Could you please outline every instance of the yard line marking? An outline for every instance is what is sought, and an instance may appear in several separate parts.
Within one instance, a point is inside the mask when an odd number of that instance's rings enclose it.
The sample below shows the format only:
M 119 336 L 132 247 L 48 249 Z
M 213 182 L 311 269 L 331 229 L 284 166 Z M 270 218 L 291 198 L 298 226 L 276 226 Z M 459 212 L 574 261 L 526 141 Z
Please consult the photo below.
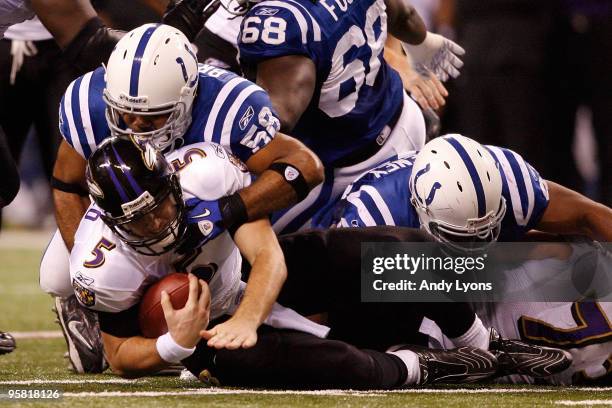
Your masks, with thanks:
M 209 395 L 232 395 L 249 394 L 272 395 L 301 395 L 324 396 L 342 396 L 377 397 L 400 393 L 415 394 L 421 393 L 446 394 L 486 394 L 509 393 L 547 393 L 558 392 L 559 388 L 535 388 L 531 389 L 519 388 L 473 389 L 424 389 L 390 390 L 372 390 L 368 391 L 350 390 L 314 390 L 310 391 L 290 390 L 264 390 L 242 389 L 204 388 L 199 388 L 179 391 L 139 391 L 131 392 L 115 391 L 93 392 L 67 392 L 63 394 L 66 397 L 149 397 L 172 396 Z M 569 389 L 565 388 L 564 391 L 593 391 L 608 392 L 612 390 L 612 387 L 600 388 L 573 388 Z
M 175 396 L 230 395 L 248 394 L 259 395 L 302 395 L 325 396 L 353 396 L 360 397 L 377 396 L 375 397 L 385 396 L 385 393 L 375 392 L 353 391 L 345 390 L 298 391 L 270 390 L 255 390 L 239 389 L 235 390 L 227 389 L 219 389 L 204 388 L 200 389 L 191 389 L 183 391 L 144 391 L 128 392 L 114 391 L 92 392 L 67 392 L 63 393 L 63 397 L 100 397 L 104 398 L 109 397 L 150 397 Z
M 612 399 L 607 399 L 609 400 L 570 400 L 552 401 L 558 405 L 570 406 L 581 405 L 612 405 Z
M 23 380 L 5 381 L 0 381 L 0 385 L 20 385 L 43 384 L 72 384 L 93 383 L 106 384 L 126 384 L 138 382 L 146 382 L 146 380 L 130 380 L 118 378 L 116 379 L 110 379 L 90 380 L 86 379 L 74 380 L 64 380 L 42 379 Z
M 62 338 L 63 336 L 61 331 L 57 330 L 51 331 L 37 331 L 15 332 L 8 332 L 16 339 L 43 339 Z

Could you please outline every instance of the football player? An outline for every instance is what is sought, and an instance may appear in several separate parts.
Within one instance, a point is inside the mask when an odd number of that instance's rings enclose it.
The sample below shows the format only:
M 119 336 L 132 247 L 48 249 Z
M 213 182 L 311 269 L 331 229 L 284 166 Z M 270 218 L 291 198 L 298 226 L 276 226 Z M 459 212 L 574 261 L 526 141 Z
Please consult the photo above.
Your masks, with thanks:
M 84 72 L 96 69 L 102 61 L 106 61 L 114 47 L 125 32 L 108 28 L 97 15 L 90 1 L 84 0 L 10 0 L 0 3 L 0 39 L 8 27 L 32 18 L 36 15 L 53 36 L 70 63 Z M 206 20 L 219 4 L 215 1 L 205 0 L 185 0 L 180 2 L 170 1 L 161 22 L 174 26 L 181 30 L 190 40 L 194 39 L 203 26 Z
M 414 152 L 385 162 L 360 177 L 348 187 L 334 210 L 319 213 L 315 218 L 318 226 L 359 227 L 378 225 L 395 225 L 422 229 L 439 241 L 459 250 L 481 250 L 494 241 L 520 241 L 532 229 L 559 234 L 581 234 L 597 240 L 612 241 L 612 210 L 558 184 L 542 179 L 536 170 L 522 159 L 520 155 L 508 149 L 492 146 L 484 146 L 462 135 L 451 134 L 430 141 L 420 152 Z M 468 310 L 456 315 L 457 325 L 463 320 L 468 330 L 452 340 L 457 344 L 468 344 L 489 348 L 489 332 L 478 317 Z
M 276 213 L 273 217 L 273 227 L 279 233 L 291 232 L 306 226 L 315 212 L 338 197 L 351 181 L 380 162 L 400 153 L 421 148 L 425 141 L 425 126 L 423 116 L 416 103 L 406 95 L 399 75 L 384 61 L 383 52 L 387 31 L 402 41 L 416 45 L 415 63 L 425 66 L 444 77 L 456 76 L 462 63 L 455 54 L 463 54 L 462 48 L 443 37 L 427 32 L 419 15 L 405 0 L 320 1 L 300 0 L 244 1 L 253 6 L 245 16 L 239 38 L 240 61 L 245 75 L 267 91 L 279 115 L 282 130 L 298 138 L 316 153 L 325 166 L 325 181 L 304 200 L 286 211 Z
M 289 387 L 393 388 L 405 385 L 478 380 L 492 375 L 496 369 L 496 360 L 490 353 L 467 347 L 447 352 L 405 348 L 389 353 L 358 349 L 340 341 L 324 339 L 328 330 L 274 303 L 287 272 L 283 252 L 267 218 L 242 224 L 232 236 L 227 230 L 191 253 L 183 254 L 175 252 L 191 219 L 184 209 L 192 201 L 210 201 L 237 191 L 250 183 L 251 177 L 242 163 L 218 145 L 205 142 L 183 147 L 164 156 L 148 143 L 140 144 L 126 138 L 108 138 L 90 156 L 87 169 L 87 183 L 93 202 L 79 225 L 70 259 L 70 271 L 76 296 L 82 304 L 98 312 L 105 351 L 114 373 L 129 377 L 145 375 L 181 361 L 196 377 L 207 370 L 227 385 Z M 162 293 L 161 301 L 170 332 L 154 340 L 140 336 L 138 313 L 139 300 L 149 285 L 174 271 L 189 273 L 189 297 L 184 309 L 174 310 L 166 292 Z M 241 281 L 241 269 L 250 264 L 250 273 L 246 287 Z M 280 276 L 278 280 L 268 279 L 272 275 Z
M 612 238 L 612 210 L 560 185 L 546 180 L 517 153 L 502 147 L 484 146 L 465 136 L 450 134 L 430 141 L 420 152 L 414 152 L 383 163 L 373 170 L 364 174 L 347 188 L 334 211 L 326 214 L 319 213 L 318 225 L 354 226 L 393 225 L 422 228 L 439 241 L 461 249 L 484 247 L 494 241 L 519 241 L 532 229 L 556 234 L 583 235 L 595 240 L 610 242 Z
M 74 232 L 88 204 L 84 187 L 85 177 L 85 161 L 103 140 L 112 134 L 152 141 L 158 148 L 171 150 L 176 147 L 206 140 L 219 142 L 247 164 L 248 169 L 259 176 L 252 186 L 196 210 L 201 219 L 215 228 L 202 229 L 195 227 L 190 230 L 194 242 L 184 246 L 186 251 L 197 247 L 201 239 L 212 239 L 224 229 L 232 231 L 249 219 L 255 219 L 292 203 L 304 196 L 321 180 L 322 170 L 317 157 L 297 140 L 277 132 L 279 122 L 265 92 L 253 83 L 225 70 L 198 64 L 194 53 L 186 37 L 176 29 L 165 25 L 148 24 L 131 31 L 118 43 L 105 68 L 99 68 L 73 81 L 67 89 L 60 106 L 60 130 L 64 138 L 59 150 L 52 181 L 58 229 L 46 251 L 41 264 L 40 283 L 43 290 L 60 298 L 56 304 L 64 330 L 70 329 L 75 302 L 63 305 L 61 299 L 73 293 L 68 271 L 68 251 L 72 248 Z M 93 337 L 82 333 L 75 339 L 88 338 Z
M 532 259 L 501 272 L 507 277 L 506 290 L 512 292 L 521 292 L 525 299 L 542 300 L 537 302 L 477 302 L 471 303 L 485 324 L 496 327 L 503 336 L 542 345 L 563 348 L 573 355 L 573 363 L 569 369 L 544 379 L 546 383 L 557 385 L 610 385 L 612 378 L 612 368 L 610 364 L 612 353 L 612 302 L 596 302 L 591 299 L 569 302 L 558 302 L 546 300 L 551 294 L 541 290 L 551 281 L 571 282 L 585 267 L 591 273 L 596 272 L 602 277 L 609 274 L 612 260 L 603 246 L 597 243 L 571 243 L 546 244 L 546 259 Z M 434 322 L 425 319 L 420 330 L 427 334 L 439 345 L 451 348 L 455 347 L 452 341 L 442 335 Z M 507 382 L 522 383 L 533 383 L 535 379 L 525 376 L 512 376 L 501 379 Z M 596 278 L 596 287 L 601 294 L 605 284 Z

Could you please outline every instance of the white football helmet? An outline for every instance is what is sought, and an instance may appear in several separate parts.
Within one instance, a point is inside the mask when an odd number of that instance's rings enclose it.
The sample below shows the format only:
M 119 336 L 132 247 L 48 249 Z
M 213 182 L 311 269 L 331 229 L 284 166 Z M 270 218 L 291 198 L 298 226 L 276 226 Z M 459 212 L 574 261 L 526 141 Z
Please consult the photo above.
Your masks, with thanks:
M 103 92 L 103 98 L 107 105 L 106 116 L 111 131 L 116 135 L 129 135 L 139 139 L 149 140 L 158 149 L 163 150 L 172 145 L 175 140 L 183 135 L 191 123 L 192 104 L 197 91 L 198 81 L 198 65 L 195 53 L 186 37 L 177 28 L 160 24 L 146 24 L 129 32 L 118 42 L 109 59 L 105 74 L 106 86 Z M 134 132 L 126 127 L 121 116 L 122 112 L 140 115 L 152 115 L 171 114 L 162 128 L 145 132 Z
M 498 238 L 502 221 L 506 210 L 506 204 L 502 192 L 502 181 L 498 164 L 486 148 L 472 139 L 456 134 L 450 134 L 434 139 L 426 144 L 416 156 L 410 180 L 411 202 L 416 210 L 422 227 L 438 240 L 461 250 L 481 250 Z

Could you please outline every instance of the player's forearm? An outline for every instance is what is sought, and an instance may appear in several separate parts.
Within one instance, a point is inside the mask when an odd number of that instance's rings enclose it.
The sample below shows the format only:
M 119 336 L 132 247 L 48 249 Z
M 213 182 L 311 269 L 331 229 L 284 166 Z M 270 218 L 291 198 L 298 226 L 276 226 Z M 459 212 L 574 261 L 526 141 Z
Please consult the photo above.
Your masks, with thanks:
M 156 339 L 150 339 L 136 336 L 123 341 L 113 350 L 105 340 L 105 349 L 109 363 L 114 373 L 127 378 L 134 378 L 139 377 L 156 372 L 170 365 L 161 358 L 156 348 Z
M 388 32 L 400 40 L 409 44 L 416 45 L 420 44 L 424 41 L 427 31 L 423 20 L 413 6 L 409 4 L 407 0 L 387 0 L 388 28 Z
M 274 303 L 275 302 L 286 279 L 287 273 L 285 263 L 280 248 L 271 250 L 266 248 L 260 251 L 254 261 L 252 267 L 243 298 L 234 316 L 236 318 L 243 318 L 249 321 L 254 322 L 259 326 L 267 318 Z
M 56 222 L 61 235 L 69 251 L 71 250 L 74 244 L 74 237 L 80 222 L 88 207 L 89 203 L 88 198 L 80 196 L 76 194 L 64 192 L 53 188 L 53 195 L 55 210 Z
M 32 7 L 43 24 L 51 33 L 60 47 L 64 48 L 69 45 L 71 41 L 75 39 L 77 35 L 89 20 L 97 15 L 89 0 L 74 0 L 70 1 L 56 0 L 31 0 Z
M 596 202 L 568 188 L 547 180 L 549 199 L 548 205 L 535 229 L 546 232 L 566 235 L 577 234 L 586 236 L 592 239 L 607 242 L 612 242 L 612 209 L 602 204 Z
M 281 174 L 273 170 L 265 170 L 253 184 L 240 191 L 239 194 L 245 205 L 249 221 L 268 216 L 271 212 L 287 208 L 304 198 L 298 196 L 298 190 Z M 306 184 L 302 194 L 307 194 L 310 190 L 323 181 L 323 168 L 319 159 L 311 151 L 304 149 L 300 149 L 274 161 L 278 163 L 285 163 L 299 170 Z
M 587 231 L 587 235 L 592 239 L 604 242 L 612 242 L 612 209 L 600 203 L 592 202 L 592 204 L 589 208 L 584 217 L 585 224 Z
M 402 81 L 404 88 L 408 89 L 411 83 L 411 79 L 413 74 L 413 70 L 407 57 L 401 54 L 401 50 L 399 50 L 391 46 L 390 45 L 390 41 L 388 40 L 384 50 L 384 57 L 388 64 L 394 69 L 398 72 Z M 392 40 L 397 41 L 396 38 Z

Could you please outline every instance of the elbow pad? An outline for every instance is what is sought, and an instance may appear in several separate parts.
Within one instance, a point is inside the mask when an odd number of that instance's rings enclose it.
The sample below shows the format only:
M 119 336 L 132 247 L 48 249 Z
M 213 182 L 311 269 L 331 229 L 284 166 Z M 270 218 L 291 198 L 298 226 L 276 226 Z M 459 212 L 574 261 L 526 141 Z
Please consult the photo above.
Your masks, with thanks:
M 197 35 L 203 27 L 205 22 L 219 6 L 220 2 L 212 0 L 171 0 L 162 18 L 162 23 L 173 26 L 183 32 L 190 42 L 193 42 Z
M 64 50 L 64 54 L 70 63 L 75 66 L 80 70 L 80 74 L 94 70 L 102 63 L 107 61 L 112 51 L 117 43 L 123 36 L 126 32 L 119 30 L 115 30 L 105 26 L 103 22 L 98 17 L 94 17 L 87 22 L 83 28 Z

